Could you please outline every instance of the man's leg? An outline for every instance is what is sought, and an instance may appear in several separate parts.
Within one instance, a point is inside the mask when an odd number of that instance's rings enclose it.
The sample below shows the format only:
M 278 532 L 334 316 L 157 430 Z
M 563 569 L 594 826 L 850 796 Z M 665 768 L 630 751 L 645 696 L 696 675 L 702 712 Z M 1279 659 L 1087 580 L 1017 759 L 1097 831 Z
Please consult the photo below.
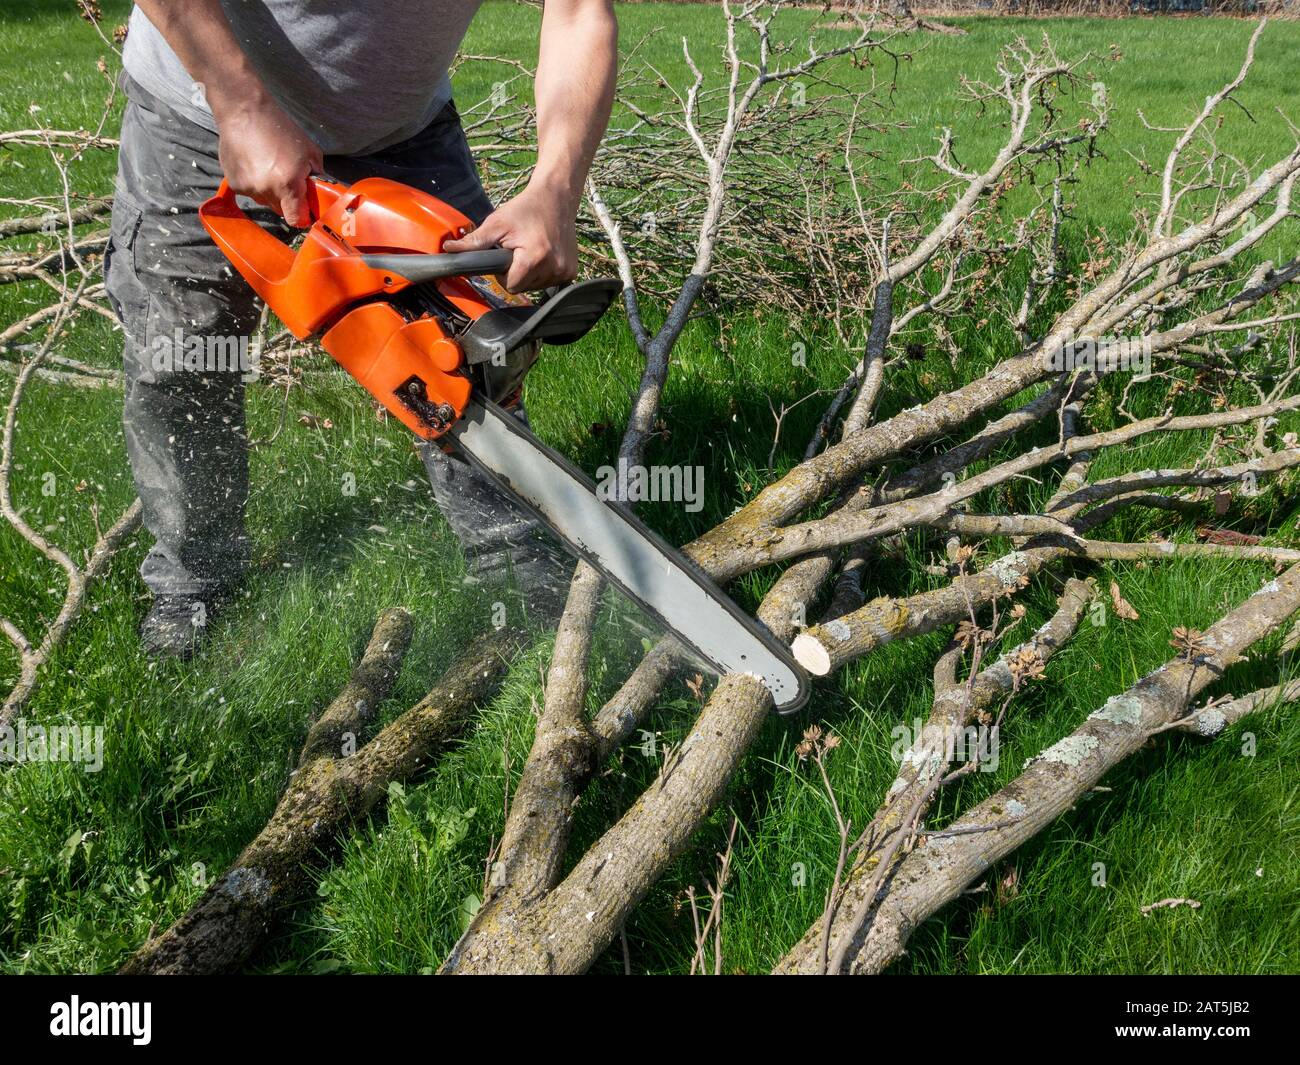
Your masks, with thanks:
M 494 584 L 510 580 L 543 612 L 554 612 L 556 600 L 562 601 L 574 562 L 527 511 L 461 458 L 451 456 L 435 445 L 421 443 L 420 449 L 437 503 L 464 548 L 471 574 Z M 326 172 L 348 184 L 369 176 L 388 178 L 424 190 L 457 208 L 477 224 L 494 210 L 484 191 L 455 107 L 449 103 L 428 127 L 410 140 L 365 157 L 326 157 Z M 515 413 L 526 425 L 527 419 L 521 402 Z
M 178 115 L 133 85 L 124 117 L 110 241 L 105 263 L 106 288 L 125 331 L 125 435 L 128 454 L 144 510 L 144 523 L 157 541 L 142 567 L 142 576 L 156 599 L 143 633 L 152 650 L 183 652 L 194 634 L 182 626 L 203 623 L 212 604 L 238 580 L 247 565 L 248 545 L 243 523 L 248 487 L 247 445 L 243 405 L 244 374 L 248 372 L 246 338 L 258 319 L 255 296 L 234 272 L 198 222 L 197 207 L 214 192 L 220 179 L 216 136 Z

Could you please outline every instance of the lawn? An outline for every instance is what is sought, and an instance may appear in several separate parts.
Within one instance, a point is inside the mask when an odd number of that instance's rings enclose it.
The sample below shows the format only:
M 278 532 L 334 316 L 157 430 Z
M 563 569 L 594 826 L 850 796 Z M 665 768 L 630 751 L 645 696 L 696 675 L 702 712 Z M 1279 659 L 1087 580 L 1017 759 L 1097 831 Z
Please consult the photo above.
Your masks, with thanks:
M 104 726 L 107 744 L 102 772 L 38 763 L 0 772 L 0 967 L 11 972 L 111 971 L 150 934 L 180 916 L 265 822 L 282 790 L 311 714 L 340 690 L 381 609 L 404 604 L 416 614 L 415 641 L 381 721 L 415 703 L 460 649 L 488 628 L 492 604 L 465 577 L 454 539 L 434 508 L 418 459 L 401 427 L 380 422 L 345 375 L 318 371 L 292 396 L 285 431 L 254 454 L 249 520 L 257 561 L 243 599 L 221 615 L 204 653 L 188 664 L 148 662 L 135 638 L 148 598 L 136 570 L 149 545 L 143 533 L 122 553 L 51 666 L 26 717 Z M 1256 716 L 1212 743 L 1182 736 L 1152 744 L 992 875 L 992 888 L 949 907 L 914 936 L 898 973 L 1294 972 L 1300 970 L 1299 719 L 1286 706 Z M 694 942 L 684 891 L 710 877 L 733 816 L 740 822 L 723 934 L 727 970 L 765 972 L 820 913 L 839 844 L 825 795 L 793 752 L 803 727 L 817 721 L 844 738 L 829 768 L 847 814 L 861 824 L 894 778 L 891 728 L 929 712 L 931 665 L 947 633 L 891 645 L 820 685 L 802 715 L 772 720 L 707 828 L 637 910 L 626 930 L 636 972 L 681 972 Z M 463 741 L 352 836 L 319 876 L 316 898 L 295 910 L 251 968 L 277 972 L 418 972 L 436 968 L 472 911 L 509 787 L 526 758 L 548 645 L 539 637 Z M 940 127 L 952 127 L 968 165 L 987 159 L 1001 133 L 954 97 L 960 73 L 989 75 L 998 49 L 1015 37 L 1049 34 L 1062 56 L 1090 54 L 1085 84 L 1103 83 L 1115 109 L 1102 156 L 1084 173 L 1066 239 L 1125 235 L 1138 197 L 1156 187 L 1132 157 L 1162 159 L 1170 138 L 1144 128 L 1183 121 L 1237 70 L 1252 26 L 1236 20 L 970 19 L 965 37 L 926 34 L 907 42 L 892 96 L 893 116 L 909 126 L 881 141 L 880 181 L 888 183 L 901 160 L 932 151 Z M 704 510 L 650 507 L 645 518 L 677 544 L 711 527 L 771 476 L 772 406 L 839 383 L 857 354 L 824 344 L 807 369 L 790 366 L 788 324 L 733 308 L 686 330 L 663 404 L 668 431 L 650 460 L 706 467 Z M 1169 628 L 1204 625 L 1257 587 L 1268 566 L 1187 561 L 1157 566 L 1099 565 L 1086 571 L 1119 582 L 1144 622 L 1085 625 L 1005 729 L 997 772 L 975 775 L 942 801 L 937 816 L 1009 782 L 1027 759 L 1169 656 Z M 94 542 L 92 507 L 114 516 L 134 498 L 120 427 L 120 395 L 34 382 L 23 405 L 14 475 L 15 500 L 33 525 L 73 550 Z M 108 88 L 94 61 L 108 50 L 67 3 L 10 0 L 0 18 L 0 129 L 93 125 Z M 611 457 L 618 435 L 591 427 L 621 424 L 640 364 L 623 322 L 614 314 L 577 347 L 552 353 L 530 377 L 527 396 L 536 432 L 591 471 Z M 1300 118 L 1294 68 L 1300 23 L 1272 24 L 1223 142 L 1247 162 L 1277 158 L 1289 143 L 1280 108 Z M 665 747 L 685 735 L 699 700 L 675 687 L 649 720 L 657 745 L 625 749 L 579 805 L 572 854 L 578 854 L 655 776 Z M 687 82 L 679 37 L 689 35 L 698 58 L 715 55 L 722 23 L 709 6 L 620 5 L 623 48 L 638 44 L 674 86 Z M 6 527 L 0 529 L 0 611 L 31 632 L 55 614 L 62 596 L 61 576 Z M 472 28 L 465 50 L 535 58 L 536 10 L 489 0 Z M 0 150 L 0 195 L 10 200 L 50 192 L 56 174 L 39 149 Z M 1137 467 L 1190 465 L 1201 444 L 1192 436 L 1158 442 L 1097 463 L 1094 478 Z M 61 344 L 64 354 L 109 367 L 121 341 L 105 321 L 86 315 Z M 890 413 L 919 401 L 927 372 L 944 381 L 956 371 L 941 357 L 892 378 L 881 408 Z M 914 589 L 932 545 L 912 541 L 908 568 L 883 558 L 868 577 L 873 593 Z M 591 700 L 610 692 L 627 657 L 619 609 L 612 605 Z M 818 413 L 811 405 L 784 425 L 776 467 L 796 463 Z M 80 192 L 110 193 L 112 154 L 92 151 L 74 170 Z M 257 387 L 249 395 L 253 436 L 268 437 L 280 421 L 282 396 Z M 39 307 L 39 287 L 1 285 L 0 328 Z M 1296 500 L 1268 496 L 1269 522 L 1295 547 Z M 467 66 L 456 95 L 473 100 L 491 89 L 488 73 Z M 1003 352 L 973 336 L 966 379 Z M 1142 916 L 1139 906 L 1179 895 L 1203 906 Z M 1053 602 L 1047 586 L 1030 590 L 1030 621 L 1037 624 Z M 731 589 L 750 608 L 771 573 Z M 1138 539 L 1164 519 L 1128 517 L 1123 533 Z M 0 652 L 0 688 L 17 676 L 7 645 Z M 105 26 L 124 21 L 129 4 L 104 2 Z M 622 971 L 617 947 L 596 968 Z

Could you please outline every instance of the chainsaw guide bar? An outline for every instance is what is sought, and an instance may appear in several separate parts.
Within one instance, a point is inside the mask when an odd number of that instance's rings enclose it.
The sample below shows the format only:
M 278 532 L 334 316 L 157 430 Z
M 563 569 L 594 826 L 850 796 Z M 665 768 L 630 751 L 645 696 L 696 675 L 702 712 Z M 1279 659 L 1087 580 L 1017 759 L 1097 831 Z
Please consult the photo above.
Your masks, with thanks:
M 672 631 L 682 641 L 722 673 L 748 673 L 763 680 L 780 712 L 790 712 L 802 706 L 808 694 L 804 671 L 792 664 L 790 652 L 764 627 L 743 613 L 696 565 L 643 524 L 625 504 L 599 499 L 593 483 L 572 463 L 528 432 L 515 417 L 490 402 L 474 400 L 447 434 L 456 449 L 522 503 L 571 548 Z

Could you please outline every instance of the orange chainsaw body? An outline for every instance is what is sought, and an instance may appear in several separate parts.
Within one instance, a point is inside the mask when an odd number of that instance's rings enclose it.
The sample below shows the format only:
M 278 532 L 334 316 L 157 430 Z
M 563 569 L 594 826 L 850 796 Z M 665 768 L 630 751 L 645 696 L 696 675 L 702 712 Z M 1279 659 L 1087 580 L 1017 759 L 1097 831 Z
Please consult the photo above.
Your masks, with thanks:
M 440 253 L 444 243 L 474 228 L 470 219 L 436 197 L 385 178 L 367 178 L 347 187 L 316 179 L 308 180 L 309 207 L 314 221 L 296 252 L 242 212 L 224 179 L 216 195 L 203 204 L 198 214 L 215 243 L 292 334 L 302 340 L 319 335 L 321 345 L 390 412 L 423 439 L 437 439 L 464 411 L 473 388 L 460 344 L 438 315 L 401 310 L 392 300 L 412 284 L 391 269 L 377 269 L 363 260 L 364 255 L 394 253 Z M 465 277 L 449 277 L 433 282 L 443 300 L 471 322 L 493 307 Z M 503 300 L 525 304 L 498 287 L 494 287 Z M 418 405 L 405 399 L 407 391 L 418 392 Z

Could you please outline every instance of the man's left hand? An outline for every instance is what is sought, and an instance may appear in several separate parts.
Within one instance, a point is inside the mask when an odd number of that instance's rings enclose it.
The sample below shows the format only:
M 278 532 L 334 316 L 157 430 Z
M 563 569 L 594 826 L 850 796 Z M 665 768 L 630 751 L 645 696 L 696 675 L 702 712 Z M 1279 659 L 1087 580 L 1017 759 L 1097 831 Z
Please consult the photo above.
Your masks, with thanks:
M 573 280 L 576 275 L 578 256 L 574 211 L 564 198 L 546 190 L 530 186 L 489 215 L 480 226 L 462 238 L 443 242 L 442 251 L 457 252 L 480 250 L 499 246 L 514 251 L 513 261 L 506 278 L 506 288 L 512 292 L 534 291 Z

